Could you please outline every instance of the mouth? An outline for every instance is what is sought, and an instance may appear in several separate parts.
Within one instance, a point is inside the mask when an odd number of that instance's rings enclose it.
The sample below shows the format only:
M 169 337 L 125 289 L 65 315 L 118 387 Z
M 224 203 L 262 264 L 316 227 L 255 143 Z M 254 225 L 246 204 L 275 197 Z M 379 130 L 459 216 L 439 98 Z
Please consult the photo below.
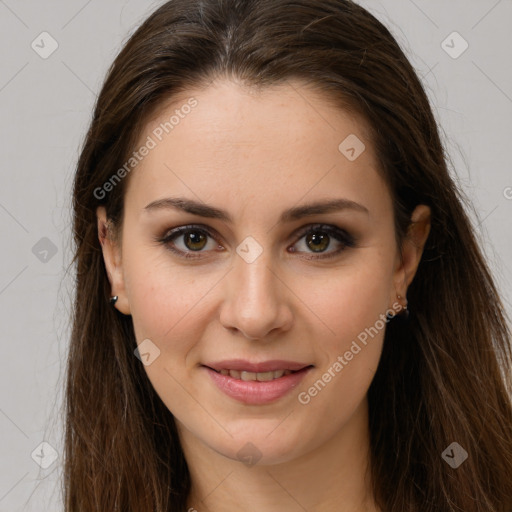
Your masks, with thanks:
M 296 370 L 282 369 L 273 371 L 261 372 L 253 372 L 245 370 L 241 370 L 226 369 L 216 370 L 213 368 L 207 367 L 218 373 L 225 376 L 228 376 L 237 380 L 248 381 L 253 381 L 266 382 L 281 378 L 281 377 L 296 373 L 303 370 Z M 311 366 L 303 367 L 308 368 Z
M 261 362 L 253 362 L 242 359 L 231 359 L 215 362 L 209 362 L 202 365 L 222 375 L 244 381 L 256 381 L 265 382 L 275 380 L 303 370 L 314 365 L 294 361 L 278 360 L 269 360 Z
M 299 363 L 283 361 L 269 361 L 261 363 L 253 363 L 243 360 L 232 360 L 215 363 L 200 365 L 208 374 L 213 384 L 223 393 L 233 399 L 247 405 L 263 405 L 272 403 L 288 395 L 292 390 L 298 386 L 314 366 Z

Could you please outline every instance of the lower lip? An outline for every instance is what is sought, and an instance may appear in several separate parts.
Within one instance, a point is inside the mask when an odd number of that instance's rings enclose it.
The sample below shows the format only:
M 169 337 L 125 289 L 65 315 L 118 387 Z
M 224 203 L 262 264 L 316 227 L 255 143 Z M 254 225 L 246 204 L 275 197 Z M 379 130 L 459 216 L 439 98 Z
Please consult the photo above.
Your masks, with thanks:
M 284 396 L 299 384 L 312 367 L 308 367 L 301 370 L 279 378 L 269 381 L 245 381 L 234 378 L 230 376 L 223 375 L 208 367 L 202 366 L 207 370 L 213 381 L 221 391 L 232 398 L 248 405 L 258 405 L 267 404 L 275 401 Z

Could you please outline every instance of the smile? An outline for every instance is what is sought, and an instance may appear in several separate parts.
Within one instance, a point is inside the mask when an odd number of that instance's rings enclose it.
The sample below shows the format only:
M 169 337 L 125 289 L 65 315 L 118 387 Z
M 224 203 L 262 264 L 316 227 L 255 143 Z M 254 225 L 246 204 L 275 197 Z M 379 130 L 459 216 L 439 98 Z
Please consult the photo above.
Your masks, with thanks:
M 219 371 L 215 370 L 219 373 L 225 376 L 229 376 L 235 379 L 245 381 L 256 381 L 265 382 L 280 378 L 284 376 L 294 373 L 291 369 L 262 372 L 255 372 L 223 369 Z
M 253 364 L 238 360 L 235 364 L 233 361 L 220 364 L 215 364 L 216 368 L 206 365 L 202 365 L 202 370 L 206 371 L 215 387 L 222 393 L 238 402 L 248 405 L 263 405 L 273 403 L 291 393 L 314 367 L 310 365 L 285 363 L 276 361 L 257 364 Z M 295 366 L 295 369 L 283 368 L 283 366 Z M 254 371 L 243 370 L 249 366 Z M 231 366 L 239 366 L 235 369 L 229 368 Z M 260 368 L 264 365 L 268 368 Z

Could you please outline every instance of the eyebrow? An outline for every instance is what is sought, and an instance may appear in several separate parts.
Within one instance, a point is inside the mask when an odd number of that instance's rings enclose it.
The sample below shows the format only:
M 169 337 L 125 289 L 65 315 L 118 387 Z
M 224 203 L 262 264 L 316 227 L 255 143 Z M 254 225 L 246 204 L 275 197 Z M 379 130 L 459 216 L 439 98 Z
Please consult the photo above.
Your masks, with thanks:
M 369 214 L 368 209 L 364 206 L 351 200 L 343 198 L 329 200 L 310 203 L 285 210 L 281 215 L 280 220 L 281 223 L 289 222 L 310 216 L 346 210 L 350 210 Z M 186 198 L 178 197 L 171 197 L 153 201 L 144 208 L 144 211 L 150 212 L 165 209 L 171 209 L 184 211 L 196 215 L 208 218 L 220 219 L 228 223 L 234 222 L 231 216 L 227 211 L 209 205 Z

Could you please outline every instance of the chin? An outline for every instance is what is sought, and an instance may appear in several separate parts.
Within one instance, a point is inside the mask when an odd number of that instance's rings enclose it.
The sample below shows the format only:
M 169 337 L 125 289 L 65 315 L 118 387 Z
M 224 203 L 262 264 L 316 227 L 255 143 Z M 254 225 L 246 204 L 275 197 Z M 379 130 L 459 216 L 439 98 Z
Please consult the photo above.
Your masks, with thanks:
M 279 432 L 279 428 L 275 429 L 279 422 L 274 419 L 271 428 L 263 428 L 257 424 L 249 426 L 244 430 L 236 434 L 232 433 L 232 437 L 227 434 L 221 440 L 204 440 L 213 450 L 227 458 L 238 461 L 248 466 L 256 465 L 274 465 L 284 463 L 294 459 L 301 455 L 301 452 L 305 451 L 306 447 L 301 445 L 301 441 L 304 442 L 304 436 L 293 436 Z

